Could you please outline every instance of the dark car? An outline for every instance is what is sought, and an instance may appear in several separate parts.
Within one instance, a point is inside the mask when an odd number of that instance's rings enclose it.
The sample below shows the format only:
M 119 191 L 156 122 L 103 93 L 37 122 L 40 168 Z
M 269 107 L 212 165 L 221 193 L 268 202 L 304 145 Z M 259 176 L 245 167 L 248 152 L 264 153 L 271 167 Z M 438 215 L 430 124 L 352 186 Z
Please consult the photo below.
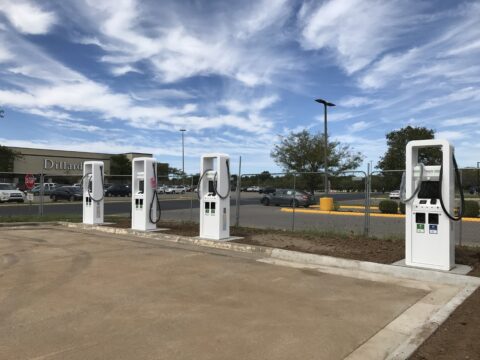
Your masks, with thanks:
M 276 188 L 270 187 L 262 187 L 264 188 L 260 188 L 259 193 L 262 194 L 272 194 L 276 192 Z
M 311 205 L 315 204 L 315 199 L 313 195 L 301 190 L 285 189 L 276 189 L 275 193 L 265 194 L 260 200 L 262 204 L 266 206 L 273 205 L 293 206 L 295 207 L 302 206 L 307 208 Z
M 51 192 L 50 197 L 52 201 L 63 200 L 75 201 L 76 200 L 81 200 L 83 195 L 81 190 L 79 187 L 71 186 L 64 186 L 56 188 Z
M 105 195 L 106 197 L 115 196 L 126 196 L 130 197 L 131 195 L 131 189 L 129 185 L 117 184 L 111 186 L 105 190 Z

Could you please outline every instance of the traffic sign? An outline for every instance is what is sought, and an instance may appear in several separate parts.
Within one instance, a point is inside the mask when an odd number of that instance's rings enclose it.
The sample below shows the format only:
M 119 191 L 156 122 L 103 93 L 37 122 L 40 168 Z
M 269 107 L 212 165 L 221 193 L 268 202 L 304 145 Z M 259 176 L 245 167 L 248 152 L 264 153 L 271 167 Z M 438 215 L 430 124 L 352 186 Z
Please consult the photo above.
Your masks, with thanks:
M 28 190 L 31 190 L 35 185 L 35 177 L 33 175 L 29 174 L 28 174 L 26 175 L 25 176 L 25 185 Z

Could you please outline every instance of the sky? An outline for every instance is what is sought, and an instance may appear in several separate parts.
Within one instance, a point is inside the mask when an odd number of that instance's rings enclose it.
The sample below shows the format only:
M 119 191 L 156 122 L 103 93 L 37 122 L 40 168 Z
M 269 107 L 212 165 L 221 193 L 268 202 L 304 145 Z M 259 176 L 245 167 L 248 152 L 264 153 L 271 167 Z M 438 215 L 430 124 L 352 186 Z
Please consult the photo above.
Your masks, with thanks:
M 480 60 L 480 1 L 358 0 L 303 1 L 273 0 L 240 1 L 98 0 L 52 1 L 0 0 L 0 105 L 6 112 L 0 122 L 0 145 L 112 153 L 135 152 L 153 153 L 157 160 L 178 168 L 182 166 L 181 128 L 185 128 L 185 172 L 197 173 L 201 153 L 218 152 L 229 154 L 235 169 L 241 155 L 243 172 L 280 171 L 269 155 L 275 143 L 291 131 L 323 132 L 323 107 L 313 99 L 323 98 L 338 105 L 328 110 L 329 137 L 344 143 L 365 156 L 362 169 L 369 160 L 375 164 L 386 149 L 385 133 L 409 125 L 433 128 L 437 138 L 446 138 L 455 145 L 459 166 L 475 166 L 480 159 Z

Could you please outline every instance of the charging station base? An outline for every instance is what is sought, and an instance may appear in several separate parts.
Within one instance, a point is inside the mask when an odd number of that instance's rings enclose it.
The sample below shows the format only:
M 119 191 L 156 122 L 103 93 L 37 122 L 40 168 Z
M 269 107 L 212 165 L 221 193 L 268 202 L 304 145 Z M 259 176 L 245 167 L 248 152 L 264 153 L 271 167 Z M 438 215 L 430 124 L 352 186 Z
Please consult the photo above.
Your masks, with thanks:
M 225 242 L 237 240 L 243 239 L 243 237 L 230 236 L 230 237 L 222 239 L 216 239 L 203 237 L 197 236 L 193 238 L 195 239 L 202 240 L 211 240 L 221 242 Z
M 155 232 L 159 232 L 171 230 L 168 228 L 155 228 L 157 229 L 146 230 L 134 229 L 130 229 L 132 230 L 140 232 L 150 233 Z
M 428 269 L 423 267 L 411 266 L 406 265 L 405 260 L 406 259 L 403 259 L 392 263 L 392 265 L 405 267 L 423 269 L 429 270 L 438 271 L 460 275 L 466 275 L 473 269 L 470 266 L 461 264 L 455 264 L 455 266 L 449 271 Z

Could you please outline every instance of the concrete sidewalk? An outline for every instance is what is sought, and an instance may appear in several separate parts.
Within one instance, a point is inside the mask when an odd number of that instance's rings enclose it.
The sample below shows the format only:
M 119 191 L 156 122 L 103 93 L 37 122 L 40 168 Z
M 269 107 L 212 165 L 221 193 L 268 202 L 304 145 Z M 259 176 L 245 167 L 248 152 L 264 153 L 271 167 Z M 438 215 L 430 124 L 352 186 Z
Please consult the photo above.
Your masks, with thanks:
M 53 226 L 2 228 L 0 239 L 0 353 L 3 359 L 305 359 L 382 358 L 390 354 L 428 319 L 459 293 L 463 285 L 428 283 L 365 272 L 315 266 L 310 262 L 299 265 L 293 252 L 281 252 L 284 260 L 268 258 L 267 252 L 242 249 L 236 244 L 238 251 L 191 245 L 186 242 L 161 241 L 161 233 L 141 238 L 132 234 L 123 235 Z

